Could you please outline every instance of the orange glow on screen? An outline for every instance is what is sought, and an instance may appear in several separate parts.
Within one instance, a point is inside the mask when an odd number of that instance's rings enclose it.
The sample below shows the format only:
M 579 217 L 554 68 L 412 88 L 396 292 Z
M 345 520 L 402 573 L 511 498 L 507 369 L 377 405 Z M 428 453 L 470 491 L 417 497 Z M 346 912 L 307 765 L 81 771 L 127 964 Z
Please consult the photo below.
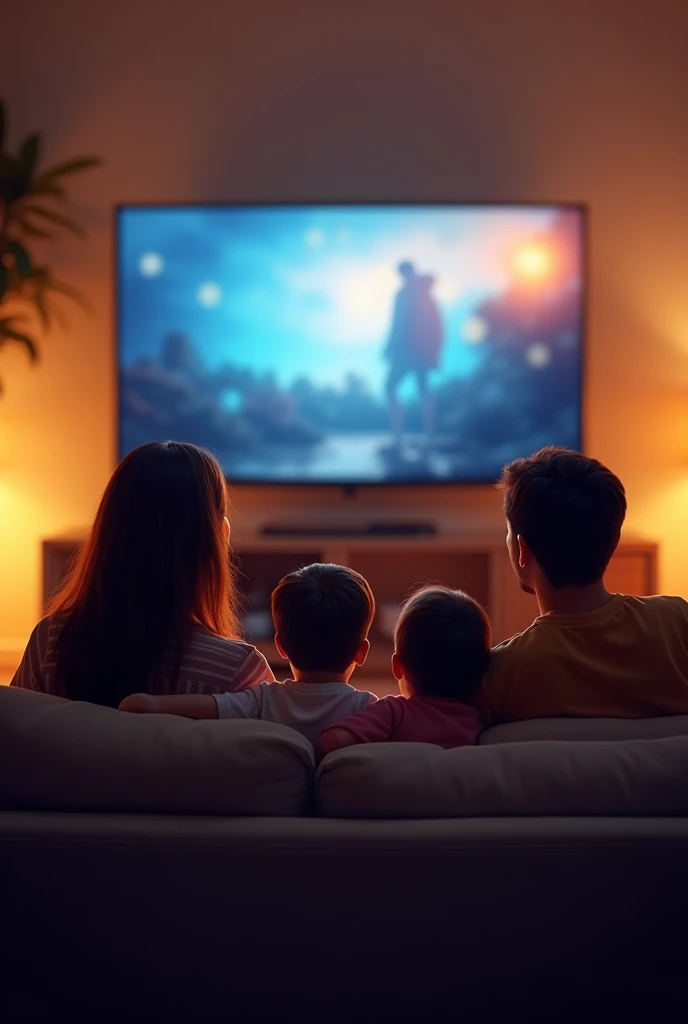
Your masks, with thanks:
M 539 283 L 552 276 L 554 268 L 554 255 L 552 249 L 545 244 L 533 242 L 523 245 L 516 250 L 513 256 L 513 268 L 520 279 L 527 283 Z

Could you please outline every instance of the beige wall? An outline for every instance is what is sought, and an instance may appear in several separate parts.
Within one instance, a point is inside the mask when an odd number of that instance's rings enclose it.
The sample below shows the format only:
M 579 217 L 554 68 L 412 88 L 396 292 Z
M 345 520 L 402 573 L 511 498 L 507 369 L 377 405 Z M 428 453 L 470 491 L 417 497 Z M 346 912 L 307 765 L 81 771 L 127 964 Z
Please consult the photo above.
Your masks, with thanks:
M 363 198 L 566 199 L 587 201 L 591 208 L 590 324 L 586 421 L 588 450 L 617 470 L 629 487 L 630 529 L 662 542 L 661 587 L 688 595 L 688 213 L 688 5 L 682 0 L 476 0 L 472 3 L 425 1 L 245 0 L 121 0 L 116 5 L 80 0 L 35 0 L 0 15 L 0 69 L 13 120 L 12 137 L 37 128 L 46 132 L 50 159 L 91 151 L 107 157 L 107 167 L 77 183 L 75 206 L 91 229 L 88 243 L 67 242 L 49 251 L 62 276 L 87 291 L 96 309 L 92 319 L 75 310 L 70 331 L 46 338 L 40 368 L 28 369 L 22 352 L 0 352 L 6 395 L 0 402 L 0 653 L 22 642 L 39 613 L 40 538 L 80 528 L 87 522 L 113 464 L 113 429 L 111 209 L 115 201 L 159 200 Z M 413 492 L 413 499 L 499 519 L 495 494 L 471 492 Z M 276 492 L 236 490 L 238 527 Z

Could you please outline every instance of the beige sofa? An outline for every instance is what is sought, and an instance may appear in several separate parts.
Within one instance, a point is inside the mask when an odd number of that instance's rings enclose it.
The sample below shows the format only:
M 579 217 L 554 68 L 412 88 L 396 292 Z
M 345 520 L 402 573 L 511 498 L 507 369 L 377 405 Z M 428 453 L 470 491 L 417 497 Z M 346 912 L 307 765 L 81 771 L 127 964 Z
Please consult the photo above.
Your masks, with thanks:
M 250 722 L 194 722 L 166 716 L 140 716 L 2 687 L 0 694 L 0 869 L 4 892 L 0 914 L 0 1015 L 5 1021 L 24 1020 L 443 1021 L 683 1020 L 686 1015 L 688 923 L 688 718 L 629 721 L 540 721 L 491 729 L 478 747 L 447 751 L 425 744 L 370 745 L 332 753 L 317 769 L 309 743 L 286 727 Z

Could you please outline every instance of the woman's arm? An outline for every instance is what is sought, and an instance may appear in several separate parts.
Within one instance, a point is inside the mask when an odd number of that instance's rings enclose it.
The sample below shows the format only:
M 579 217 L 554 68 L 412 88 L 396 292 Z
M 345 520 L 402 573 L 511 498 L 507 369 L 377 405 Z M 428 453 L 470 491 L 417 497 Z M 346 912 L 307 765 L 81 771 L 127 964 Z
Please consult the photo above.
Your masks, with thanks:
M 357 744 L 361 742 L 355 735 L 346 729 L 334 726 L 328 729 L 320 736 L 319 745 L 321 751 L 325 755 L 335 750 L 351 745 Z
M 127 696 L 120 704 L 118 710 L 133 713 L 150 713 L 176 715 L 194 719 L 215 719 L 219 717 L 217 702 L 212 695 L 193 694 L 183 695 L 164 695 L 158 696 L 145 693 L 137 693 Z

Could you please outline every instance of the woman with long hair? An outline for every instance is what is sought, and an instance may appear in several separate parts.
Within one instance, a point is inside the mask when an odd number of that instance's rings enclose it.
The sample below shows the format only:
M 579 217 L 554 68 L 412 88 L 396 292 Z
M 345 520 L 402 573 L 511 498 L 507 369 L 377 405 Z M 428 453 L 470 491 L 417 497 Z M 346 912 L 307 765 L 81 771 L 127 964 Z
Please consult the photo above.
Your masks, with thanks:
M 227 485 L 220 466 L 210 453 L 192 444 L 169 441 L 142 445 L 122 459 L 105 490 L 90 534 L 69 577 L 49 605 L 46 616 L 35 628 L 11 685 L 114 707 L 128 694 L 140 691 L 159 694 L 234 692 L 274 677 L 264 657 L 251 645 L 241 642 L 235 587 L 230 566 Z

